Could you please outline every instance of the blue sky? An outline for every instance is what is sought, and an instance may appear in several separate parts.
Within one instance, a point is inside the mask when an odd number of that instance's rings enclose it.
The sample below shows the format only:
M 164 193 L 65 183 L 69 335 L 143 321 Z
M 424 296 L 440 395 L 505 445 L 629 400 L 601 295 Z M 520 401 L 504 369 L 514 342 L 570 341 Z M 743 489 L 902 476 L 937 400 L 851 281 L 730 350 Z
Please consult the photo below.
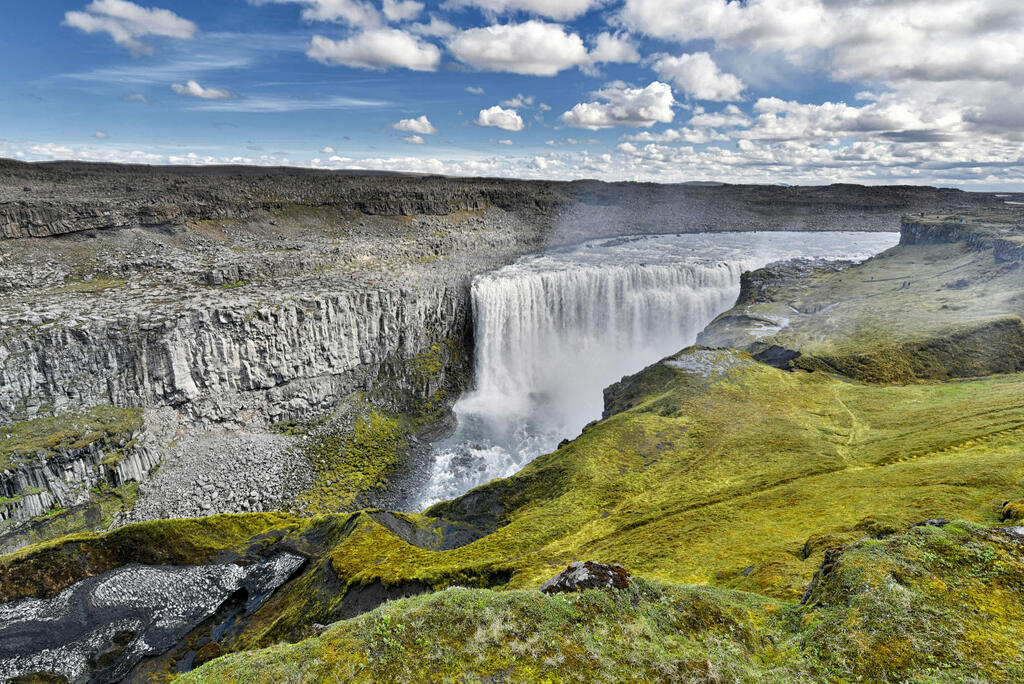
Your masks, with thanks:
M 66 158 L 154 163 L 240 163 L 401 170 L 468 175 L 673 181 L 930 183 L 971 188 L 1024 189 L 1024 12 L 994 0 L 880 0 L 852 3 L 835 0 L 456 0 L 222 0 L 214 1 L 43 0 L 8 4 L 0 34 L 0 80 L 7 95 L 0 111 L 0 156 L 34 160 Z

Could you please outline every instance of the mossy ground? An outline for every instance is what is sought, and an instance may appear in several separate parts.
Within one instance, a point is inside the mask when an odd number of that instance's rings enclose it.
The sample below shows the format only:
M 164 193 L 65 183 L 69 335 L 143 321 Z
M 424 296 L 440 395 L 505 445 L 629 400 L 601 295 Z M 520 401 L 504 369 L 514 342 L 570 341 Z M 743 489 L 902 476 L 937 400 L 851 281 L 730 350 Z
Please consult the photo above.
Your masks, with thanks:
M 299 496 L 299 506 L 310 513 L 340 512 L 350 510 L 365 496 L 386 486 L 389 476 L 400 464 L 403 453 L 407 447 L 408 429 L 399 418 L 389 416 L 375 409 L 368 409 L 365 414 L 355 416 L 350 430 L 342 430 L 325 424 L 309 430 L 297 430 L 304 437 L 300 451 L 314 469 L 315 480 L 311 488 Z
M 500 502 L 504 526 L 470 545 L 442 553 L 412 547 L 369 519 L 357 526 L 333 555 L 335 572 L 347 581 L 392 583 L 414 579 L 439 587 L 500 569 L 512 573 L 510 587 L 536 586 L 562 564 L 581 558 L 620 563 L 641 574 L 669 582 L 708 582 L 788 599 L 799 596 L 815 571 L 827 543 L 806 558 L 803 550 L 809 538 L 831 535 L 847 540 L 886 525 L 893 529 L 939 515 L 996 523 L 1005 500 L 1018 498 L 1024 486 L 1024 464 L 1018 456 L 1024 445 L 1024 378 L 1010 376 L 956 383 L 887 387 L 853 384 L 823 374 L 787 373 L 754 362 L 737 352 L 738 364 L 722 377 L 707 378 L 663 365 L 652 366 L 638 380 L 643 401 L 587 429 L 578 439 L 536 460 L 514 477 L 487 485 L 470 494 Z M 441 504 L 427 514 L 451 516 L 453 505 Z
M 0 544 L 10 547 L 21 547 L 75 533 L 109 529 L 116 515 L 132 506 L 138 495 L 139 485 L 134 481 L 117 487 L 113 487 L 105 484 L 93 489 L 87 502 L 31 521 L 26 525 L 21 525 L 8 534 L 2 534 L 7 526 L 0 522 Z M 1 506 L 4 500 L 0 499 Z
M 1020 371 L 1024 355 L 1024 269 L 1019 262 L 997 262 L 992 250 L 974 251 L 962 243 L 899 246 L 854 267 L 782 285 L 765 294 L 768 301 L 736 307 L 712 323 L 705 337 L 709 344 L 736 347 L 776 345 L 803 353 L 803 367 L 829 371 L 875 383 L 905 383 L 921 379 L 944 379 Z M 788 322 L 779 332 L 755 337 L 749 327 L 750 319 Z
M 142 427 L 142 409 L 98 406 L 85 411 L 35 419 L 0 427 L 0 471 L 5 470 L 24 460 L 34 458 L 41 453 L 51 456 L 62 450 L 82 450 L 94 443 L 109 439 L 129 436 Z
M 286 682 L 413 681 L 467 682 L 574 681 L 613 682 L 1009 682 L 1024 677 L 1024 655 L 1019 648 L 1024 614 L 1024 547 L 997 531 L 965 523 L 913 529 L 882 540 L 865 540 L 846 550 L 831 573 L 822 578 L 806 604 L 777 601 L 742 592 L 637 580 L 633 587 L 622 591 L 592 590 L 570 595 L 547 596 L 536 590 L 490 591 L 459 588 L 391 603 L 358 618 L 337 623 L 320 636 L 296 644 L 225 656 L 182 678 L 178 682 Z
M 398 535 L 375 511 L 298 520 L 287 516 L 232 516 L 129 527 L 103 536 L 74 537 L 0 560 L 0 595 L 48 594 L 85 573 L 113 567 L 142 548 L 145 562 L 201 562 L 288 545 L 310 555 L 306 569 L 277 592 L 226 651 L 240 651 L 298 639 L 307 624 L 338 620 L 342 602 L 354 587 L 462 588 L 393 603 L 353 620 L 341 621 L 317 639 L 217 658 L 183 681 L 656 681 L 903 682 L 1020 681 L 1024 676 L 1020 625 L 1024 623 L 1024 568 L 1021 543 L 987 527 L 1015 517 L 1024 489 L 1024 373 L 953 379 L 999 371 L 1003 351 L 1015 357 L 1013 331 L 994 355 L 985 340 L 950 336 L 1015 323 L 1024 305 L 1024 274 L 962 245 L 903 246 L 861 266 L 826 277 L 764 306 L 791 306 L 801 312 L 772 340 L 848 377 L 821 372 L 786 372 L 755 362 L 747 352 L 691 348 L 630 378 L 611 393 L 609 416 L 519 472 L 417 515 L 401 516 L 406 532 Z M 622 564 L 646 580 L 621 595 L 589 591 L 571 599 L 542 596 L 533 588 L 578 558 Z M 443 534 L 438 518 L 490 532 L 461 547 L 442 551 L 413 537 Z M 364 416 L 364 450 L 389 441 L 393 426 L 384 415 L 376 424 Z M 817 581 L 806 605 L 798 603 L 823 561 L 850 545 Z M 908 528 L 915 522 L 940 517 L 965 521 L 943 528 Z M 974 339 L 962 355 L 934 341 Z

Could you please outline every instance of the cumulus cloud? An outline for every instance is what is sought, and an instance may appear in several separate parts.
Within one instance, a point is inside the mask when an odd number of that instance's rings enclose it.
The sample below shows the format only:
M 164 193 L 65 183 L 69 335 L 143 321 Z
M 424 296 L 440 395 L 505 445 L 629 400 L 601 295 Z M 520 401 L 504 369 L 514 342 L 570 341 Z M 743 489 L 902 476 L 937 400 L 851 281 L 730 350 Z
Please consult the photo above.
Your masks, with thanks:
M 450 23 L 434 16 L 433 15 L 428 23 L 416 23 L 407 25 L 405 28 L 411 32 L 419 35 L 435 37 L 448 37 L 456 33 L 458 29 Z
M 425 140 L 422 136 L 418 135 L 411 135 L 403 138 L 406 141 L 415 144 L 425 144 Z
M 313 36 L 311 45 L 306 53 L 310 58 L 327 65 L 342 65 L 370 69 L 386 69 L 390 67 L 401 67 L 416 71 L 435 71 L 440 63 L 441 53 L 439 48 L 399 29 L 383 28 L 364 31 L 344 40 L 337 41 L 318 35 Z
M 149 35 L 183 39 L 194 38 L 199 29 L 192 21 L 183 18 L 169 10 L 158 8 L 145 8 L 127 0 L 94 0 L 81 11 L 67 11 L 64 16 L 64 24 L 88 33 L 106 33 L 118 44 L 131 50 L 133 54 L 152 54 L 152 47 L 139 39 Z
M 324 146 L 320 151 L 321 154 L 327 154 L 332 155 L 336 154 L 336 149 L 331 146 Z
M 626 136 L 626 140 L 641 142 L 674 143 L 703 144 L 713 142 L 726 142 L 732 139 L 729 136 L 719 132 L 687 127 L 676 129 L 667 129 L 657 133 L 645 131 L 630 136 Z
M 438 129 L 431 123 L 426 115 L 421 115 L 420 117 L 407 119 L 403 119 L 392 125 L 392 128 L 399 131 L 408 132 L 423 135 L 434 135 L 438 133 Z
M 524 12 L 561 21 L 575 18 L 602 4 L 604 0 L 448 0 L 445 4 L 450 7 L 475 7 L 493 14 L 510 14 L 518 12 Z
M 478 69 L 541 76 L 553 76 L 563 70 L 588 63 L 589 57 L 580 35 L 568 32 L 561 25 L 530 20 L 519 24 L 506 24 L 465 30 L 458 33 L 449 40 L 448 47 L 457 59 Z
M 735 75 L 722 72 L 706 51 L 677 56 L 662 56 L 654 63 L 653 67 L 660 77 L 673 83 L 691 97 L 698 99 L 714 101 L 732 101 L 740 99 L 746 84 Z
M 590 58 L 593 63 L 634 63 L 639 62 L 641 58 L 637 47 L 627 34 L 603 32 L 598 34 L 594 40 L 594 46 L 590 53 Z
M 477 95 L 481 95 L 485 93 L 485 91 L 483 88 L 472 86 L 468 86 L 464 89 L 469 93 Z
M 96 130 L 92 137 L 99 139 L 106 139 L 110 136 L 104 131 L 100 130 Z
M 667 123 L 673 120 L 675 102 L 670 85 L 655 80 L 644 88 L 632 88 L 616 86 L 604 88 L 594 93 L 595 97 L 605 102 L 589 102 L 576 104 L 573 108 L 561 115 L 561 120 L 571 126 L 593 130 L 618 126 L 649 127 L 657 123 Z
M 535 98 L 532 96 L 527 96 L 520 93 L 515 96 L 515 97 L 501 101 L 500 104 L 504 107 L 515 109 L 522 108 L 528 108 L 534 106 Z
M 190 80 L 183 84 L 176 83 L 171 85 L 171 89 L 177 94 L 211 100 L 220 99 L 227 99 L 231 97 L 231 93 L 222 89 L 202 87 L 196 80 Z
M 382 10 L 385 16 L 389 21 L 396 22 L 409 21 L 418 17 L 423 10 L 425 4 L 413 0 L 383 0 L 382 6 Z
M 525 127 L 522 118 L 515 110 L 502 108 L 501 106 L 496 105 L 480 111 L 475 123 L 479 126 L 488 127 L 497 127 L 505 130 L 514 131 L 520 131 Z
M 301 15 L 302 19 L 308 22 L 333 22 L 345 24 L 353 27 L 366 28 L 380 27 L 385 23 L 381 13 L 373 4 L 364 0 L 249 0 L 250 4 L 258 5 L 269 4 L 296 4 L 304 6 Z M 403 5 L 408 3 L 392 2 L 391 5 Z
M 627 0 L 618 18 L 624 25 L 651 36 L 683 42 L 708 38 L 741 49 L 780 51 L 796 63 L 822 64 L 838 78 L 849 80 L 898 80 L 951 81 L 975 79 L 1023 83 L 1024 75 L 1019 66 L 1024 60 L 1024 15 L 1016 5 L 999 0 L 902 0 L 890 2 L 841 3 L 834 0 L 750 0 L 741 3 L 724 0 Z
M 752 121 L 737 105 L 729 104 L 721 112 L 710 113 L 700 107 L 694 110 L 694 115 L 688 123 L 692 126 L 707 128 L 729 128 L 749 126 Z

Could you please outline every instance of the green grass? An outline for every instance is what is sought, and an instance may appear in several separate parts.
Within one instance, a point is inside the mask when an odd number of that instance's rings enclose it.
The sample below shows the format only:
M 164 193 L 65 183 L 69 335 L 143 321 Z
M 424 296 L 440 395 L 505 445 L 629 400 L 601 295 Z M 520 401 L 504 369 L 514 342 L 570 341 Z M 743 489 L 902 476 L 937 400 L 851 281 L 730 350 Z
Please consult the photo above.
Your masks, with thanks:
M 324 425 L 307 431 L 301 427 L 289 426 L 285 431 L 294 434 L 308 434 L 300 450 L 315 472 L 314 484 L 299 496 L 299 504 L 312 513 L 336 513 L 351 510 L 361 498 L 385 486 L 388 477 L 399 464 L 407 446 L 408 430 L 398 418 L 386 415 L 371 408 L 364 415 L 355 416 L 351 430 L 342 431 Z
M 541 681 L 644 682 L 909 682 L 1018 681 L 1024 674 L 1024 656 L 1019 647 L 1024 615 L 1024 557 L 1021 546 L 996 532 L 965 523 L 939 528 L 918 528 L 881 541 L 863 541 L 844 552 L 834 570 L 820 579 L 807 604 L 781 602 L 740 592 L 639 580 L 623 591 L 592 590 L 570 595 L 548 596 L 532 589 L 499 592 L 459 588 L 389 603 L 371 613 L 335 624 L 322 635 L 294 644 L 223 656 L 176 682 L 373 682 L 384 681 L 497 682 Z
M 98 406 L 82 412 L 35 419 L 0 427 L 0 471 L 5 470 L 22 461 L 33 458 L 42 453 L 47 459 L 62 451 L 72 451 L 84 449 L 95 443 L 104 443 L 111 440 L 130 439 L 131 434 L 142 428 L 142 411 L 136 408 L 118 408 L 110 406 Z
M 302 574 L 278 590 L 224 649 L 272 648 L 220 657 L 182 681 L 578 681 L 905 682 L 1018 681 L 1024 677 L 1020 647 L 1024 617 L 1024 547 L 989 526 L 1021 519 L 1024 483 L 1024 374 L 997 374 L 1019 358 L 1016 334 L 1024 308 L 1024 272 L 995 262 L 991 254 L 948 244 L 900 247 L 860 266 L 777 291 L 760 313 L 796 307 L 789 326 L 766 341 L 802 350 L 804 368 L 846 372 L 786 372 L 755 362 L 747 352 L 690 348 L 627 379 L 609 393 L 610 414 L 552 453 L 540 456 L 519 473 L 395 522 L 374 511 L 298 520 L 284 515 L 229 516 L 131 526 L 105 535 L 79 535 L 0 559 L 0 599 L 52 593 L 84 576 L 128 562 L 200 563 L 294 547 L 311 557 Z M 406 428 L 402 417 L 364 413 L 352 434 L 312 444 L 324 452 L 316 496 L 322 511 L 357 504 L 352 492 L 381 484 Z M 570 598 L 542 596 L 534 589 L 569 562 L 582 559 L 620 563 L 645 580 L 624 594 L 589 592 Z M 319 637 L 291 645 L 309 624 L 338 621 L 347 592 L 355 585 L 409 585 L 449 591 L 397 602 L 335 626 Z M 443 537 L 451 523 L 488 532 L 460 548 L 438 551 L 409 532 Z M 410 361 L 426 379 L 421 395 L 429 395 L 449 351 L 441 345 Z M 942 529 L 908 527 L 937 516 L 962 521 Z M 798 601 L 813 580 L 807 605 Z
M 777 345 L 802 352 L 806 356 L 798 363 L 810 369 L 828 370 L 871 382 L 904 383 L 922 379 L 950 379 L 1024 370 L 1024 272 L 1018 264 L 996 262 L 992 250 L 977 252 L 960 243 L 898 246 L 871 260 L 848 269 L 778 286 L 767 294 L 770 301 L 738 306 L 713 322 L 704 338 L 710 344 L 737 347 Z M 787 320 L 789 324 L 776 334 L 755 338 L 748 329 L 749 319 Z

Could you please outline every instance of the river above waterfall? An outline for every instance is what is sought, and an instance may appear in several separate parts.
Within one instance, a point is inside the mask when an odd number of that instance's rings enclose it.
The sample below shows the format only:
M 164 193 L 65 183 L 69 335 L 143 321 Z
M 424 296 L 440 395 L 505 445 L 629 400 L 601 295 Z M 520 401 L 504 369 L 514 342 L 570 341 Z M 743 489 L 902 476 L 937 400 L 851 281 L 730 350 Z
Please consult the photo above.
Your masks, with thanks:
M 409 510 L 421 510 L 433 503 L 459 495 L 494 478 L 511 476 L 535 457 L 553 450 L 562 439 L 576 437 L 586 424 L 602 415 L 603 388 L 693 343 L 698 333 L 717 315 L 732 306 L 738 296 L 741 273 L 777 261 L 799 257 L 862 261 L 897 244 L 899 233 L 829 232 L 738 232 L 626 237 L 596 240 L 528 258 L 474 279 L 472 286 L 475 341 L 475 388 L 461 397 L 454 408 L 458 423 L 452 435 L 434 444 L 429 478 Z

